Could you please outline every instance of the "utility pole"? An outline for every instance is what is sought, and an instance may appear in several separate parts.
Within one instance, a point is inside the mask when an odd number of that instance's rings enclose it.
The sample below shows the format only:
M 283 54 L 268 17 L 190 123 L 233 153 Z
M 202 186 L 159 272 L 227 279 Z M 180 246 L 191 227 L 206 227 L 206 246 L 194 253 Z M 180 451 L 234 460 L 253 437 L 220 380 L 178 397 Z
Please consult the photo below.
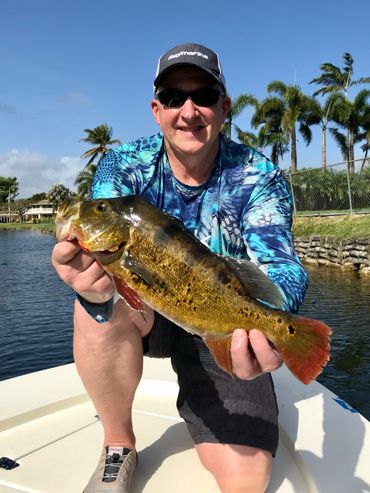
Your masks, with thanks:
M 11 220 L 11 211 L 10 207 L 11 195 L 11 187 L 9 187 L 8 194 L 8 214 L 9 218 L 8 221 L 10 224 Z

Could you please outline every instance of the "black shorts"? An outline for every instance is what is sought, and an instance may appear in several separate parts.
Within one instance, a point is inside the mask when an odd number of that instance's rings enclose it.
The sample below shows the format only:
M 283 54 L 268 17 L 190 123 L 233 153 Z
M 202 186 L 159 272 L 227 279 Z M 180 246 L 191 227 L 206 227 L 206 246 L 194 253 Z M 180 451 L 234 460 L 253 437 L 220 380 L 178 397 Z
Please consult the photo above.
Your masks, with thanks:
M 191 335 L 156 312 L 152 330 L 142 341 L 145 356 L 161 358 L 171 357 L 172 365 L 178 377 L 179 391 L 177 406 L 180 415 L 184 420 L 195 444 L 202 443 L 219 443 L 251 446 L 266 450 L 275 455 L 278 443 L 278 409 L 271 374 L 265 374 L 250 381 L 242 380 L 235 376 L 231 376 L 219 368 L 201 338 Z

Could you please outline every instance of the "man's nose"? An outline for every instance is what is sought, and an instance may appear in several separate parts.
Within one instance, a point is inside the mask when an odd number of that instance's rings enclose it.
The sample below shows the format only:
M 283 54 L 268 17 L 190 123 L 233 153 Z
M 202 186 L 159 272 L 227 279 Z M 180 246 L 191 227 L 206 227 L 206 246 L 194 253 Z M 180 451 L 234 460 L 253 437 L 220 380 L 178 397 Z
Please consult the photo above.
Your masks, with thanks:
M 195 118 L 193 117 L 197 115 L 197 107 L 194 103 L 190 97 L 189 96 L 182 107 L 182 109 L 181 114 L 183 118 L 188 119 Z

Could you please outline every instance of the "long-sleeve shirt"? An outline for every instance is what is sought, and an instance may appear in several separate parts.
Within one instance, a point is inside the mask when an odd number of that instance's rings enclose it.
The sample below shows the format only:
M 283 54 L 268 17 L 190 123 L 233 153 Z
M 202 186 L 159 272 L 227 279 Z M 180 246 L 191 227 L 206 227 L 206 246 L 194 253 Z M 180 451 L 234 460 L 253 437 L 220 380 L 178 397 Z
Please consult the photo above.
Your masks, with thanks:
M 109 152 L 98 165 L 91 192 L 91 199 L 116 197 L 126 195 L 141 195 L 155 206 L 177 218 L 202 242 L 214 252 L 226 256 L 249 259 L 263 270 L 282 292 L 285 310 L 296 312 L 303 301 L 308 282 L 307 275 L 295 253 L 291 231 L 292 219 L 292 201 L 288 186 L 280 169 L 258 151 L 242 144 L 235 143 L 221 134 L 219 149 L 211 175 L 206 182 L 198 186 L 189 186 L 178 181 L 174 175 L 168 161 L 162 134 L 158 133 L 152 136 L 136 140 Z

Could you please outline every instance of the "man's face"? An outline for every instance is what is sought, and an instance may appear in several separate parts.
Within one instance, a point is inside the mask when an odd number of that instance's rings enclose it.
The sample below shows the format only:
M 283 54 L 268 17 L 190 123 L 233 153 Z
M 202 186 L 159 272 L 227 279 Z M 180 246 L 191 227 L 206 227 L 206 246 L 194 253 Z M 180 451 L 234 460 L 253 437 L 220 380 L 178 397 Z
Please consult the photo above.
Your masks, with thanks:
M 158 99 L 153 99 L 151 105 L 154 117 L 161 128 L 167 145 L 177 154 L 194 155 L 206 153 L 218 149 L 218 136 L 222 124 L 228 112 L 230 105 L 230 98 L 221 95 L 218 101 L 211 107 L 197 106 L 189 97 L 180 108 L 170 108 L 162 105 Z M 171 70 L 162 80 L 158 92 L 167 89 L 178 89 L 184 91 L 192 91 L 197 89 L 214 87 L 219 88 L 216 81 L 202 69 L 190 66 L 183 66 Z

